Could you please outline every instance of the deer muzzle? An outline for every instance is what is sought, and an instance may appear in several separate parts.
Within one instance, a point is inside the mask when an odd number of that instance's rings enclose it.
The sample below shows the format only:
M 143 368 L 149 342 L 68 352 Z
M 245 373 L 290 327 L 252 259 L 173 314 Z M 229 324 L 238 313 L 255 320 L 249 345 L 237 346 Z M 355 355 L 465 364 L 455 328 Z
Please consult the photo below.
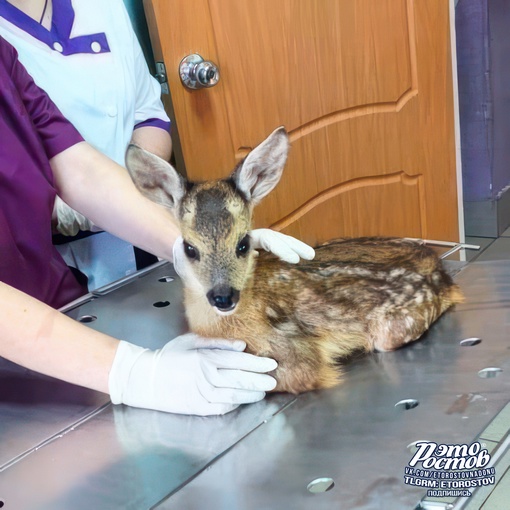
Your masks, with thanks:
M 215 308 L 218 312 L 223 313 L 233 312 L 239 300 L 240 292 L 232 287 L 225 285 L 217 285 L 210 290 L 207 294 L 207 298 L 211 306 Z

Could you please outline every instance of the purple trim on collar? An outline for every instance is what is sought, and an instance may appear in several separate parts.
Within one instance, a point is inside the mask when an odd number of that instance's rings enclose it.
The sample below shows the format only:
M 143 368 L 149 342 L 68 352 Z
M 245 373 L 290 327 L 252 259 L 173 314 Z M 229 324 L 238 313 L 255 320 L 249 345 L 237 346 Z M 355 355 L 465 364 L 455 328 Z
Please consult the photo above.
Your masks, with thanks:
M 111 52 L 105 33 L 100 33 L 78 36 L 70 39 L 70 35 L 74 20 L 75 15 L 71 0 L 53 0 L 53 14 L 51 30 L 49 31 L 37 22 L 28 16 L 23 12 L 5 0 L 0 0 L 0 16 L 4 18 L 19 28 L 45 44 L 54 50 L 66 56 L 81 53 L 86 53 L 90 54 Z
M 134 129 L 138 129 L 138 128 L 150 126 L 151 127 L 157 127 L 169 132 L 171 124 L 170 122 L 161 120 L 161 119 L 156 118 L 152 118 L 138 123 L 134 126 Z

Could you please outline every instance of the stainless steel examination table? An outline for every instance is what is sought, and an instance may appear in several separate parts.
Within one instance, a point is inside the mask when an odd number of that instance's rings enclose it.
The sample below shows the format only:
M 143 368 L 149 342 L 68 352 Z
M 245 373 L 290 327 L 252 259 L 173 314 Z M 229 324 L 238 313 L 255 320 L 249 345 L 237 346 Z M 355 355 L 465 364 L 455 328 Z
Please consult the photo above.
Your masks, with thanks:
M 344 383 L 335 389 L 299 395 L 275 394 L 256 404 L 242 407 L 222 417 L 181 416 L 111 405 L 105 395 L 40 376 L 2 360 L 0 367 L 0 506 L 1 510 L 176 509 L 345 509 L 482 508 L 490 510 L 510 508 L 510 478 L 506 473 L 510 460 L 506 440 L 510 425 L 510 261 L 466 264 L 455 276 L 468 300 L 441 318 L 420 342 L 392 353 L 379 353 L 355 360 L 349 365 Z M 104 288 L 67 307 L 64 312 L 91 327 L 153 349 L 186 330 L 181 300 L 181 285 L 170 264 L 160 263 L 110 288 Z M 416 451 L 416 441 L 429 441 L 447 445 L 480 444 L 490 453 L 494 482 L 473 491 L 471 497 L 427 496 L 427 487 L 405 484 L 406 467 Z

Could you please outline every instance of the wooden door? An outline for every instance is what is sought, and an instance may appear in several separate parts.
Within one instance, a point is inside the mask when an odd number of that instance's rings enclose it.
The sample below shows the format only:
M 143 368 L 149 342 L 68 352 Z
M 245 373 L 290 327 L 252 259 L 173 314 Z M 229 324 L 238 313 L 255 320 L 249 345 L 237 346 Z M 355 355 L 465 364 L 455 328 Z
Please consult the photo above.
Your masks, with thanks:
M 449 1 L 445 0 L 144 0 L 156 58 L 165 61 L 175 118 L 188 178 L 198 180 L 226 176 L 249 149 L 260 143 L 276 126 L 285 125 L 290 134 L 292 149 L 280 186 L 255 210 L 256 226 L 272 226 L 313 244 L 336 236 L 393 235 L 452 241 L 459 241 L 459 231 Z M 182 86 L 177 68 L 182 58 L 195 52 L 219 65 L 222 80 L 214 88 L 191 91 Z

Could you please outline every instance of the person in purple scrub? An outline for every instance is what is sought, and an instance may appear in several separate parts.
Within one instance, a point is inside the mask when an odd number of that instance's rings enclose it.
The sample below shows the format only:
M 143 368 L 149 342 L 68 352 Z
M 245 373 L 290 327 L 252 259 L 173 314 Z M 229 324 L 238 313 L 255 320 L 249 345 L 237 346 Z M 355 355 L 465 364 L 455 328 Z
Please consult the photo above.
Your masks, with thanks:
M 0 301 L 2 305 L 0 324 L 0 356 L 35 371 L 109 394 L 113 403 L 177 413 L 204 415 L 227 413 L 242 404 L 260 400 L 277 382 L 266 373 L 276 368 L 275 360 L 246 354 L 243 340 L 205 339 L 191 333 L 175 338 L 158 350 L 149 350 L 95 331 L 55 310 L 87 291 L 77 280 L 52 243 L 50 224 L 56 195 L 93 222 L 101 225 L 109 232 L 167 260 L 173 260 L 173 245 L 180 233 L 168 210 L 148 200 L 139 193 L 125 170 L 84 141 L 78 131 L 69 123 L 44 91 L 37 86 L 18 59 L 16 50 L 0 36 Z M 283 240 L 271 247 L 271 251 L 285 258 L 313 257 L 313 249 L 291 238 L 294 242 L 290 248 Z
M 170 122 L 161 100 L 161 86 L 151 75 L 122 0 L 0 0 L 0 34 L 17 49 L 20 60 L 38 85 L 46 92 L 64 115 L 78 130 L 87 142 L 122 166 L 127 146 L 131 141 L 169 161 L 171 153 Z M 69 207 L 57 196 L 55 210 L 56 230 L 61 234 L 55 237 L 60 252 L 68 264 L 78 269 L 87 276 L 90 291 L 157 261 L 116 237 L 95 227 L 92 222 Z
M 37 87 L 17 58 L 15 49 L 0 37 L 0 300 L 2 307 L 0 326 L 0 356 L 30 369 L 70 382 L 110 394 L 113 403 L 173 412 L 204 415 L 226 413 L 241 404 L 260 400 L 277 382 L 265 373 L 275 368 L 276 361 L 244 353 L 245 342 L 219 339 L 206 340 L 190 333 L 174 339 L 161 349 L 154 351 L 115 339 L 86 327 L 53 309 L 85 293 L 52 244 L 50 225 L 55 197 L 57 193 L 71 206 L 114 234 L 166 259 L 172 260 L 172 246 L 179 233 L 169 212 L 146 199 L 138 192 L 124 169 L 85 142 L 79 133 L 62 115 L 44 92 Z

